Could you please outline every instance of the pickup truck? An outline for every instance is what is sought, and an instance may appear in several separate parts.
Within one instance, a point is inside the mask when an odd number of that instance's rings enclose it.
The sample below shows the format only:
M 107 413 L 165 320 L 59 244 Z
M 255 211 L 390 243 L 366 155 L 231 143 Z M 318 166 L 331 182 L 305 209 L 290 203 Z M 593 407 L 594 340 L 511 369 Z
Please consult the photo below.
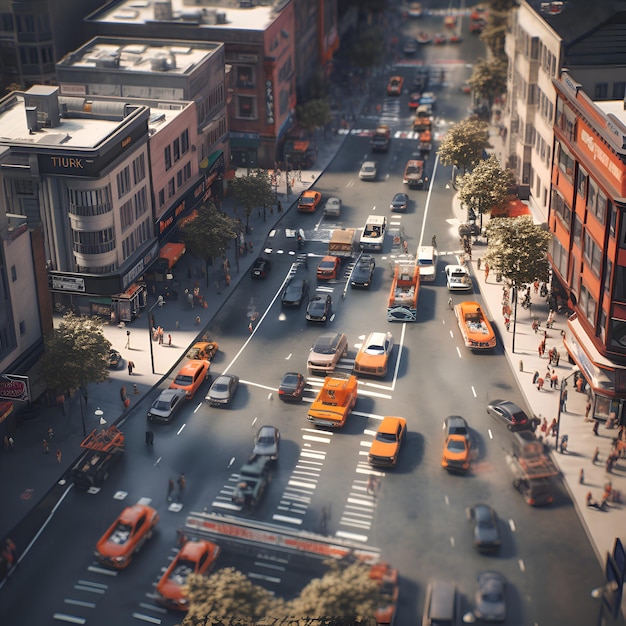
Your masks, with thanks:
M 100 487 L 108 477 L 110 469 L 122 459 L 125 451 L 125 439 L 123 434 L 115 425 L 107 429 L 95 429 L 86 437 L 80 445 L 85 450 L 71 470 L 71 475 L 75 486 L 80 489 L 87 490 L 93 487 Z
M 388 125 L 379 125 L 375 130 L 370 143 L 372 152 L 387 152 L 389 148 L 391 133 L 390 129 Z
M 356 376 L 351 375 L 346 377 L 326 377 L 323 385 L 308 412 L 307 420 L 318 426 L 337 428 L 342 427 L 356 403 L 358 382 Z
M 271 479 L 272 460 L 271 457 L 263 455 L 257 455 L 251 457 L 241 468 L 239 474 L 239 479 L 232 494 L 231 498 L 234 503 L 240 505 L 245 508 L 254 509 L 259 505 L 266 488 Z

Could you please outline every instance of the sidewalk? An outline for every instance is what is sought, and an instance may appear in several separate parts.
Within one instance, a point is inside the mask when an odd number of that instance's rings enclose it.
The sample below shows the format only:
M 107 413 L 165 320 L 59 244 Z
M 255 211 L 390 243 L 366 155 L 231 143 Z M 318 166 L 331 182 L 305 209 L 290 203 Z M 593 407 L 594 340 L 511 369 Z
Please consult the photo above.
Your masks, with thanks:
M 578 393 L 574 384 L 574 366 L 569 363 L 561 334 L 567 322 L 565 314 L 557 313 L 552 329 L 547 329 L 546 351 L 542 358 L 538 353 L 538 345 L 542 339 L 549 310 L 546 300 L 531 289 L 531 310 L 526 310 L 518 305 L 515 332 L 515 349 L 513 353 L 513 316 L 511 316 L 510 331 L 506 329 L 502 312 L 502 283 L 496 282 L 495 272 L 491 272 L 486 281 L 484 267 L 478 270 L 478 261 L 486 251 L 486 245 L 473 245 L 470 267 L 477 288 L 502 341 L 509 364 L 530 409 L 535 415 L 547 418 L 548 424 L 558 416 L 561 380 L 567 379 L 567 402 L 560 418 L 559 441 L 564 434 L 568 435 L 568 449 L 564 455 L 553 449 L 552 455 L 561 472 L 563 480 L 603 569 L 607 552 L 612 552 L 615 536 L 625 538 L 623 533 L 626 526 L 626 462 L 622 458 L 609 475 L 606 471 L 605 463 L 612 446 L 612 439 L 617 436 L 617 430 L 607 430 L 601 421 L 597 437 L 592 433 L 593 421 L 585 421 L 587 397 L 586 393 Z M 558 389 L 551 389 L 548 380 L 540 392 L 532 381 L 535 371 L 543 378 L 548 367 L 548 350 L 556 346 L 560 354 L 559 366 L 549 366 L 559 375 Z M 586 507 L 586 494 L 590 491 L 597 502 L 601 500 L 605 483 L 610 482 L 622 495 L 622 504 L 611 503 L 607 511 Z M 453 215 L 461 222 L 465 222 L 465 212 L 455 194 L 453 202 Z M 534 318 L 540 320 L 540 328 L 536 334 L 531 326 Z M 598 463 L 591 463 L 596 447 L 600 448 Z M 579 483 L 581 468 L 584 473 L 584 483 Z M 550 437 L 550 445 L 554 448 L 554 438 Z

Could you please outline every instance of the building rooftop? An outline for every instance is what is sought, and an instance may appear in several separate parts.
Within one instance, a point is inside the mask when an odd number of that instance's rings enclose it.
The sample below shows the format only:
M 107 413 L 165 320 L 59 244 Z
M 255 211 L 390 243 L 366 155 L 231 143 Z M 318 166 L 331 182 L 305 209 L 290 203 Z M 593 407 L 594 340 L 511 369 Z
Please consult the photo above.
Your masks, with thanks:
M 594 100 L 594 104 L 606 115 L 612 114 L 618 120 L 626 127 L 626 115 L 625 100 L 612 100 L 604 101 Z
M 170 74 L 187 74 L 215 51 L 220 44 L 216 43 L 172 40 L 155 41 L 138 39 L 133 41 L 126 38 L 104 37 L 96 37 L 88 42 L 59 61 L 58 66 L 81 68 L 112 68 L 123 71 L 145 73 L 166 71 Z
M 188 0 L 120 0 L 110 3 L 88 16 L 87 21 L 132 24 L 142 24 L 158 22 L 173 22 L 215 28 L 253 30 L 263 31 L 275 20 L 275 7 L 277 11 L 285 6 L 288 0 L 209 0 L 196 0 L 192 6 Z

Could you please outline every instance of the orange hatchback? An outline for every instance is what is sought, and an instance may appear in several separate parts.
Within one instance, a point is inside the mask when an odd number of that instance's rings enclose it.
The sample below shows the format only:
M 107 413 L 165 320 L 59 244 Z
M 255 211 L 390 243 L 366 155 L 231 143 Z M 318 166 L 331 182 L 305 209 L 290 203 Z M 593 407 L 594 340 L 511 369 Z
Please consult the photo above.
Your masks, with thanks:
M 215 564 L 221 550 L 219 546 L 206 540 L 187 541 L 180 550 L 161 578 L 156 587 L 157 595 L 157 601 L 164 606 L 171 609 L 183 611 L 188 611 L 188 600 L 184 591 L 184 587 L 190 574 L 208 574 Z
M 301 212 L 314 212 L 320 203 L 323 195 L 319 192 L 314 190 L 307 190 L 302 193 L 298 200 L 297 206 L 297 210 Z
M 387 89 L 387 95 L 395 95 L 399 96 L 402 92 L 403 82 L 403 77 L 399 76 L 391 76 L 388 82 Z
M 341 262 L 340 257 L 330 256 L 323 257 L 318 266 L 316 274 L 318 280 L 333 280 L 337 278 Z
M 369 464 L 377 466 L 395 466 L 397 462 L 400 449 L 406 433 L 407 427 L 406 419 L 399 417 L 393 417 L 387 416 L 382 420 L 375 437 L 371 445 L 368 457 Z
M 442 467 L 450 471 L 459 471 L 464 472 L 468 470 L 470 466 L 471 442 L 468 425 L 464 418 L 460 416 L 449 416 L 445 421 L 446 434 L 441 463 Z
M 159 521 L 159 517 L 157 511 L 151 507 L 146 505 L 138 504 L 125 508 L 97 543 L 95 555 L 100 564 L 118 569 L 126 568 L 130 563 L 133 556 L 152 535 L 153 529 Z
M 187 399 L 191 400 L 197 390 L 209 377 L 210 361 L 199 359 L 192 359 L 181 368 L 173 381 L 170 385 L 169 389 L 181 389 L 185 391 Z

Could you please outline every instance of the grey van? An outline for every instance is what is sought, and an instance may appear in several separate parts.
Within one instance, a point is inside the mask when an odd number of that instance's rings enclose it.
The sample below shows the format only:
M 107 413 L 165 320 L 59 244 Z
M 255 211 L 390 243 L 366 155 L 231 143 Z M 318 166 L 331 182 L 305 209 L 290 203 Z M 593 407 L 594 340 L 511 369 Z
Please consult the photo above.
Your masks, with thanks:
M 460 622 L 460 605 L 459 596 L 455 584 L 448 581 L 438 580 L 432 580 L 428 585 L 424 612 L 422 620 L 422 626 L 457 626 Z

